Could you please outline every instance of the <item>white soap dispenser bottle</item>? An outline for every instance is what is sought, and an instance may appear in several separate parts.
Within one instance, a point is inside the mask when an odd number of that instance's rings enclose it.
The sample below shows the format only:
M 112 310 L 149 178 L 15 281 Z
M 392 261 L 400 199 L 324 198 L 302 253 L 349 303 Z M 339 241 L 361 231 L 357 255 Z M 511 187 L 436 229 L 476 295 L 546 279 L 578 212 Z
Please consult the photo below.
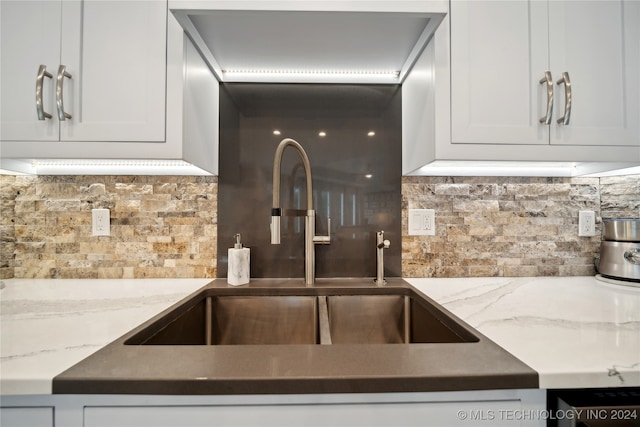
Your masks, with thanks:
M 235 235 L 236 242 L 233 248 L 228 248 L 228 269 L 227 280 L 228 284 L 235 286 L 246 284 L 250 282 L 250 249 L 242 246 L 240 233 Z

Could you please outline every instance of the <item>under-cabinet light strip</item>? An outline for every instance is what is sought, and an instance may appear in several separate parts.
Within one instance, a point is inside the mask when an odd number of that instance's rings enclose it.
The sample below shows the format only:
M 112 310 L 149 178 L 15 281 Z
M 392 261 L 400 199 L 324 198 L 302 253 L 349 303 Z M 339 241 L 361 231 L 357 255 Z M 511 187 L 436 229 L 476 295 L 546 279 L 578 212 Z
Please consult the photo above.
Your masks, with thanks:
M 187 162 L 180 160 L 154 160 L 100 159 L 34 159 L 32 162 L 32 168 L 35 173 L 43 175 L 78 174 L 97 175 L 95 174 L 120 175 L 128 174 L 137 175 L 167 175 L 171 174 L 180 175 L 209 175 L 211 174 Z
M 299 70 L 277 69 L 227 69 L 222 70 L 224 74 L 248 74 L 271 75 L 307 75 L 320 76 L 324 75 L 331 76 L 387 76 L 395 78 L 398 78 L 400 71 L 394 70 Z
M 58 166 L 62 167 L 69 166 L 131 166 L 135 167 L 142 166 L 154 166 L 169 167 L 184 166 L 186 162 L 179 160 L 148 160 L 104 159 L 45 159 L 41 160 L 33 160 L 34 166 Z

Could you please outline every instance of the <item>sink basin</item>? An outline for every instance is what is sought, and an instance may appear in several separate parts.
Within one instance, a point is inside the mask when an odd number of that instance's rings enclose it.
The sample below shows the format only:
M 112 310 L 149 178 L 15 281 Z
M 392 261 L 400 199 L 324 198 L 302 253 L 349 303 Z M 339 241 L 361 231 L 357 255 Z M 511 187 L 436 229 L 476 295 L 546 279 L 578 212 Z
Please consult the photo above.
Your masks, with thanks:
M 129 345 L 195 345 L 302 344 L 314 344 L 318 342 L 317 308 L 316 296 L 220 296 L 212 295 L 199 297 L 177 308 L 161 318 L 125 343 Z
M 52 392 L 68 394 L 217 395 L 248 394 L 373 393 L 536 388 L 539 384 L 536 372 L 402 279 L 390 278 L 386 286 L 376 287 L 370 279 L 319 279 L 313 287 L 305 287 L 300 279 L 252 279 L 248 286 L 229 287 L 225 280 L 216 280 L 126 334 L 54 378 Z
M 462 328 L 452 319 L 446 316 L 427 301 L 413 296 L 398 294 L 400 295 L 333 295 L 327 297 L 327 301 L 329 317 L 329 327 L 333 344 L 384 344 L 413 343 L 444 343 L 477 342 L 477 338 Z
M 393 344 L 478 342 L 478 338 L 425 298 L 408 288 L 402 287 L 392 288 L 316 287 L 291 289 L 281 288 L 210 288 L 162 315 L 126 341 L 124 345 L 218 345 L 367 344 Z

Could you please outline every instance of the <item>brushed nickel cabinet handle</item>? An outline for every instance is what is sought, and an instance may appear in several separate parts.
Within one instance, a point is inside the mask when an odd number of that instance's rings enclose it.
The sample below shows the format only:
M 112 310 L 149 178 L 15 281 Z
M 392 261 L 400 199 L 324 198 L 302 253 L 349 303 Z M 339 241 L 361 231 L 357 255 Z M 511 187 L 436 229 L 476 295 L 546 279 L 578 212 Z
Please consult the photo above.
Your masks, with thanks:
M 546 113 L 543 117 L 539 119 L 539 122 L 546 125 L 550 125 L 551 124 L 553 108 L 554 96 L 554 91 L 553 80 L 552 75 L 550 71 L 545 71 L 545 76 L 538 82 L 541 84 L 546 83 L 547 91 L 547 100 Z
M 563 72 L 561 80 L 556 81 L 558 85 L 564 84 L 565 88 L 565 104 L 564 115 L 557 120 L 558 124 L 568 125 L 570 121 L 572 98 L 572 94 L 571 85 L 568 72 Z
M 56 98 L 58 113 L 58 117 L 60 121 L 64 121 L 67 119 L 71 119 L 72 117 L 70 114 L 64 111 L 63 94 L 63 82 L 65 77 L 71 79 L 72 76 L 66 70 L 66 65 L 60 65 L 58 70 L 56 86 Z
M 43 98 L 43 90 L 44 78 L 52 78 L 52 74 L 46 71 L 46 65 L 40 65 L 38 70 L 36 82 L 36 102 L 37 116 L 39 120 L 51 119 L 52 115 L 44 111 Z

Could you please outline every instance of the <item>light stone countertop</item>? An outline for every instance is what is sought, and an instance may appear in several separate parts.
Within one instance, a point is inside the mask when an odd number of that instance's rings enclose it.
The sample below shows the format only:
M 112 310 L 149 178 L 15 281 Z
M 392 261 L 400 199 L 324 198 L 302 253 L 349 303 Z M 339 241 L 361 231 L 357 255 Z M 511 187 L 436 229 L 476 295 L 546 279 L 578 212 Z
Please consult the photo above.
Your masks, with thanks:
M 210 279 L 10 279 L 0 281 L 0 394 L 51 394 L 54 377 L 122 335 L 211 281 Z
M 539 373 L 540 388 L 640 387 L 640 288 L 604 283 L 593 277 L 533 277 L 527 278 L 404 279 L 488 337 Z
M 640 386 L 640 289 L 607 284 L 590 277 L 536 277 L 522 278 L 405 279 L 410 283 L 540 373 L 540 388 L 607 387 Z M 0 394 L 50 394 L 53 377 L 209 282 L 210 279 L 57 280 L 10 279 L 0 282 Z

